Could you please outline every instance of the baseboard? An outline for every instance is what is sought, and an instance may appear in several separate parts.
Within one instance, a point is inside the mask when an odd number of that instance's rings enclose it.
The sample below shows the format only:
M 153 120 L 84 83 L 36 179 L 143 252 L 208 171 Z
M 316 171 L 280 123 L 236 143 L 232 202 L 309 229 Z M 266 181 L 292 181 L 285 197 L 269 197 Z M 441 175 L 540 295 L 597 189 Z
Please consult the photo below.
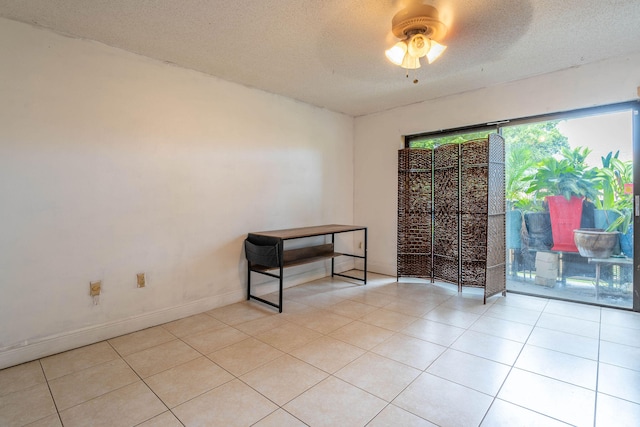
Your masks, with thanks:
M 196 314 L 226 305 L 235 303 L 246 299 L 246 290 L 243 286 L 243 289 L 216 296 L 204 298 L 184 304 L 115 321 L 59 334 L 32 341 L 23 345 L 0 349 L 0 369 L 12 366 L 119 336 Z M 312 269 L 288 274 L 285 270 L 285 288 L 294 286 L 328 276 L 331 272 L 330 267 L 323 266 Z M 277 280 L 272 279 L 256 286 L 251 290 L 254 295 L 262 295 L 277 291 L 278 287 Z M 344 262 L 335 262 L 335 271 L 340 272 L 349 270 L 353 268 L 353 260 L 348 260 Z
M 369 262 L 367 268 L 368 272 L 376 273 L 384 275 L 393 277 L 397 276 L 397 264 L 388 264 Z
M 0 350 L 0 369 L 12 366 L 94 343 L 175 320 L 226 305 L 241 301 L 246 298 L 246 291 L 242 289 L 224 294 L 201 299 L 184 304 L 119 320 L 112 322 L 93 326 L 42 338 L 18 347 L 7 348 Z

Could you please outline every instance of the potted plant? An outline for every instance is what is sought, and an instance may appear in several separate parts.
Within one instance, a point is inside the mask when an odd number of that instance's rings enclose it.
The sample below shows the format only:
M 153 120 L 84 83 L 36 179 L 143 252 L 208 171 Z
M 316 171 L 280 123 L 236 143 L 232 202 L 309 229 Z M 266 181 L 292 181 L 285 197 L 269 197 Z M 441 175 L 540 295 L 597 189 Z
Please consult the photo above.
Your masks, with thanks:
M 519 205 L 524 212 L 523 217 L 528 236 L 527 247 L 533 250 L 540 250 L 544 251 L 549 250 L 553 247 L 553 239 L 549 212 L 546 204 L 532 198 L 528 203 L 523 203 Z
M 615 249 L 618 244 L 618 237 L 619 233 L 616 231 L 607 231 L 600 229 L 583 228 L 574 230 L 574 235 L 575 243 L 581 256 L 592 258 L 608 258 L 613 254 Z
M 552 157 L 546 158 L 538 164 L 537 172 L 529 178 L 529 186 L 527 192 L 534 194 L 536 198 L 543 198 L 548 205 L 553 239 L 553 245 L 551 249 L 555 251 L 578 252 L 574 239 L 573 230 L 581 228 L 583 200 L 598 200 L 597 183 L 600 179 L 595 169 L 587 167 L 584 162 L 590 152 L 588 148 L 578 147 L 573 150 L 563 149 L 561 160 Z

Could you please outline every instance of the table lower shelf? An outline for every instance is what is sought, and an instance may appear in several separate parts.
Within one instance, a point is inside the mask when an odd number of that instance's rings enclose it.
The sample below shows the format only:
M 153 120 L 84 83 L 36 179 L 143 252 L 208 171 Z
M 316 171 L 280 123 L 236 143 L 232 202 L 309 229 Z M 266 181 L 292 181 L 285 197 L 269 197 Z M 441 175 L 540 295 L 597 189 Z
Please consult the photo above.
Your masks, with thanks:
M 282 267 L 284 268 L 296 266 L 321 261 L 338 257 L 346 254 L 336 252 L 332 252 L 326 254 L 313 256 L 306 258 L 302 258 L 284 262 Z M 251 270 L 255 272 L 265 272 L 279 269 L 279 266 L 275 267 L 271 267 L 258 265 L 252 265 Z

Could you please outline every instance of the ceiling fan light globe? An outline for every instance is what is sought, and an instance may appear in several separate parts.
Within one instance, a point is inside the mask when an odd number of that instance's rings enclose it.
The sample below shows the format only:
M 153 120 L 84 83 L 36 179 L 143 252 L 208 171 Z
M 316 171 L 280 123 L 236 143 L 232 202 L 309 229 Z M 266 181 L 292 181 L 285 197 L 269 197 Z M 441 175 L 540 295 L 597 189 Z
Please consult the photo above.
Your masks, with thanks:
M 433 63 L 434 61 L 438 59 L 447 48 L 447 46 L 441 44 L 435 41 L 431 40 L 431 47 L 428 52 L 426 56 L 427 56 L 427 60 L 429 64 Z
M 427 55 L 430 49 L 430 40 L 423 34 L 415 34 L 409 39 L 408 46 L 408 52 L 413 56 L 418 58 Z
M 407 45 L 404 41 L 400 41 L 390 48 L 385 51 L 385 55 L 389 61 L 396 65 L 401 66 L 407 51 Z
M 419 57 L 415 57 L 411 55 L 407 52 L 404 57 L 402 62 L 400 66 L 403 68 L 408 69 L 416 69 L 421 67 L 419 60 Z

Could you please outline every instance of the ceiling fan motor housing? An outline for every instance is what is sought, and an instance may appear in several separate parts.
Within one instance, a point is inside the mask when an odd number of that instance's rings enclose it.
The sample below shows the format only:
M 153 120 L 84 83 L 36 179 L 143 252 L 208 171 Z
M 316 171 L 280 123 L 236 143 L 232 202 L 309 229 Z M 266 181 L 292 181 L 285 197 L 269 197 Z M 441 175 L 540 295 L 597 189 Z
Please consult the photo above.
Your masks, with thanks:
M 438 41 L 442 40 L 446 34 L 447 28 L 439 19 L 437 8 L 427 5 L 419 4 L 410 6 L 398 12 L 392 19 L 392 32 L 397 38 L 404 39 L 412 35 L 420 33 L 433 40 Z

